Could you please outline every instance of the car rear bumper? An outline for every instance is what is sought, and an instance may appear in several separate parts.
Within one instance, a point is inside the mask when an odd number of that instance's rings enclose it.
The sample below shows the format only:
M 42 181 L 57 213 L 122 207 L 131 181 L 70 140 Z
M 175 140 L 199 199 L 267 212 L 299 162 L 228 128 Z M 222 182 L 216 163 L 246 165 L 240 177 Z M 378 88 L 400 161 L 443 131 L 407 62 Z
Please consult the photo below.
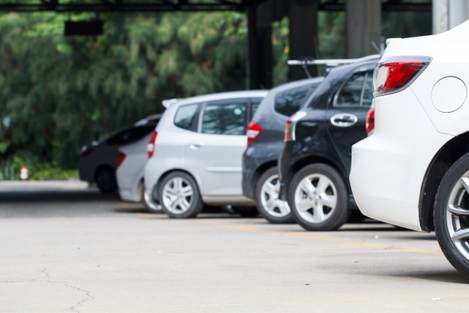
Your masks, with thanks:
M 132 202 L 142 202 L 143 200 L 143 182 L 134 188 L 129 189 L 119 188 L 119 195 L 122 200 Z
M 438 133 L 416 100 L 411 91 L 407 90 L 396 94 L 380 97 L 375 100 L 376 110 L 375 124 L 376 128 L 371 136 L 355 144 L 352 149 L 352 158 L 350 182 L 355 200 L 362 213 L 374 219 L 415 230 L 422 230 L 419 217 L 419 200 L 423 181 L 429 165 L 440 148 L 451 138 L 447 135 Z
M 254 158 L 246 153 L 244 153 L 242 163 L 243 161 L 242 168 L 242 192 L 243 196 L 251 199 L 255 199 L 256 179 L 256 163 Z

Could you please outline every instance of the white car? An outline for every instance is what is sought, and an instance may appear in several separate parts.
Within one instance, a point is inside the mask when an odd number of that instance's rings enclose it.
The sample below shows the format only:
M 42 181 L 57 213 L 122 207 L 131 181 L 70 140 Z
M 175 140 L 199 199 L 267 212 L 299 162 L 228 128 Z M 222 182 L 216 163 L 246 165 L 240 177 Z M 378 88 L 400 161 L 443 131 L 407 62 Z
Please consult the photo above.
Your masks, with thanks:
M 153 115 L 136 123 L 132 135 L 141 138 L 126 145 L 120 146 L 118 151 L 116 163 L 116 176 L 119 193 L 121 199 L 126 201 L 135 202 L 144 202 L 147 208 L 151 211 L 161 211 L 160 206 L 152 202 L 145 201 L 143 181 L 145 165 L 148 159 L 147 152 L 147 146 L 153 135 L 153 130 L 162 115 Z M 146 129 L 151 126 L 151 130 Z
M 242 196 L 241 185 L 242 156 L 247 144 L 246 130 L 248 123 L 263 97 L 267 95 L 267 91 L 241 91 L 208 95 L 167 102 L 168 107 L 156 129 L 148 151 L 151 156 L 145 168 L 145 197 L 155 204 L 161 203 L 162 208 L 171 218 L 187 218 L 194 217 L 203 209 L 204 204 L 215 205 L 231 205 L 239 214 L 247 216 L 257 214 L 254 202 Z
M 469 108 L 467 85 L 469 81 L 469 21 L 447 32 L 431 36 L 403 39 L 391 39 L 375 71 L 374 80 L 375 95 L 374 110 L 369 112 L 368 127 L 371 135 L 353 146 L 352 159 L 351 184 L 356 201 L 363 213 L 372 218 L 419 231 L 435 231 L 441 247 L 450 262 L 465 275 L 469 276 Z

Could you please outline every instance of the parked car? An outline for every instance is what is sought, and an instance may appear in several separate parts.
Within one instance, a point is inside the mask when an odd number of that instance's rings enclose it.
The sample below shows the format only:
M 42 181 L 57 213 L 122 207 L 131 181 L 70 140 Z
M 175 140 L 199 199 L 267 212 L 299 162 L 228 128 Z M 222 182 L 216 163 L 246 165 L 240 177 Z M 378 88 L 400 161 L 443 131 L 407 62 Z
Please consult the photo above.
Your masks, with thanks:
M 103 193 L 112 193 L 117 192 L 116 169 L 116 161 L 118 161 L 119 151 L 119 147 L 131 144 L 152 133 L 160 117 L 158 114 L 139 121 L 132 126 L 119 130 L 99 141 L 94 141 L 81 149 L 78 165 L 80 179 L 87 182 L 96 184 L 99 190 Z
M 147 147 L 149 143 L 154 135 L 155 121 L 158 122 L 162 115 L 154 115 L 151 122 L 148 120 L 140 121 L 139 125 L 142 127 L 142 133 L 145 133 L 146 135 L 135 141 L 119 147 L 116 162 L 117 169 L 116 170 L 117 183 L 120 197 L 123 200 L 133 202 L 143 202 L 148 210 L 159 212 L 161 211 L 161 207 L 149 201 L 144 196 L 144 170 L 148 157 Z
M 469 80 L 468 41 L 469 21 L 445 33 L 431 36 L 390 40 L 376 71 L 374 81 L 375 93 L 374 108 L 369 115 L 370 136 L 353 147 L 351 182 L 358 205 L 363 213 L 373 218 L 403 227 L 420 231 L 435 231 L 439 244 L 451 264 L 469 278 L 469 125 L 467 121 L 469 114 L 467 87 Z
M 145 168 L 145 191 L 149 200 L 161 204 L 163 210 L 172 218 L 187 218 L 194 217 L 203 209 L 204 205 L 231 205 L 243 216 L 258 214 L 252 200 L 242 196 L 241 187 L 241 159 L 247 143 L 246 130 L 248 123 L 263 97 L 268 93 L 264 91 L 240 91 L 202 96 L 174 101 L 167 109 L 156 129 L 150 147 L 151 156 Z
M 284 126 L 289 116 L 298 111 L 323 79 L 321 78 L 314 78 L 281 85 L 271 90 L 261 103 L 248 127 L 248 146 L 243 155 L 243 172 L 242 179 L 243 195 L 256 201 L 259 212 L 271 223 L 287 223 L 293 220 L 287 203 L 279 199 L 279 193 L 280 185 L 277 166 L 278 158 L 283 148 Z
M 377 58 L 372 61 L 362 62 L 332 68 L 302 109 L 293 115 L 287 122 L 285 128 L 285 145 L 279 160 L 281 183 L 281 199 L 287 200 L 294 217 L 299 224 L 307 230 L 336 230 L 349 220 L 351 210 L 354 206 L 353 199 L 348 181 L 350 162 L 351 146 L 358 141 L 366 137 L 365 122 L 367 113 L 372 101 L 372 82 L 373 70 L 377 62 Z

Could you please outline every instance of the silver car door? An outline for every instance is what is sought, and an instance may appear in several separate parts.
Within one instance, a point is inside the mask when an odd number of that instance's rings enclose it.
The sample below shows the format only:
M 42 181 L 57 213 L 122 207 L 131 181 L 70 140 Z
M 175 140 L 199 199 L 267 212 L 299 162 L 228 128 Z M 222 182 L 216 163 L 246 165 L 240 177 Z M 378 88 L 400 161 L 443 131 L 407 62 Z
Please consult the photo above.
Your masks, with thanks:
M 241 168 L 242 154 L 246 146 L 247 139 L 245 135 L 248 109 L 248 100 L 242 99 L 236 99 L 234 100 L 226 100 L 206 103 L 201 113 L 199 124 L 199 132 L 195 135 L 191 137 L 191 143 L 186 146 L 185 153 L 185 163 L 188 168 L 192 168 L 199 181 L 201 192 L 203 196 L 241 196 Z

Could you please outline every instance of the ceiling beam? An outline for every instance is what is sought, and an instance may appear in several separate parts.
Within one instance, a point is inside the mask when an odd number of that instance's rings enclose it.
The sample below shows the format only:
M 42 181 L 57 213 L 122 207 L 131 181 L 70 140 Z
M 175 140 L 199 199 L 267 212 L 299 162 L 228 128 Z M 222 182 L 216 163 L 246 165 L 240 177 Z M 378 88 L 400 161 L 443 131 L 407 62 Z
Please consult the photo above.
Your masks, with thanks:
M 220 0 L 209 3 L 205 1 L 175 0 L 158 0 L 142 2 L 133 2 L 121 0 L 71 2 L 61 2 L 58 0 L 39 0 L 35 3 L 27 0 L 0 0 L 0 11 L 7 12 L 90 12 L 158 12 L 181 11 L 245 11 L 247 6 L 258 4 L 266 0 L 240 0 L 238 1 Z M 397 11 L 402 11 L 431 12 L 432 8 L 432 2 L 403 2 L 399 0 L 389 0 L 382 3 L 382 12 Z M 345 2 L 337 0 L 329 0 L 327 1 L 322 1 L 319 7 L 320 11 L 345 11 Z

